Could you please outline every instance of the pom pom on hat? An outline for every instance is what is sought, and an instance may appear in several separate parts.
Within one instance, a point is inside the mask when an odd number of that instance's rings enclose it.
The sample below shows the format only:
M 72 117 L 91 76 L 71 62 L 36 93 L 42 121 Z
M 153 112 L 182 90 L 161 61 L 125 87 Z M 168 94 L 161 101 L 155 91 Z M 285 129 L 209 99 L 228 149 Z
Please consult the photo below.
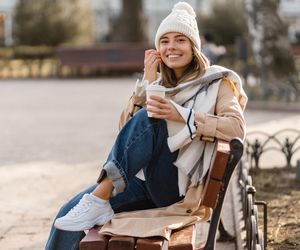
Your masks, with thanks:
M 173 8 L 171 13 L 162 21 L 157 31 L 155 38 L 155 45 L 158 50 L 159 45 L 159 41 L 162 36 L 167 33 L 172 32 L 178 32 L 183 34 L 189 38 L 195 45 L 201 51 L 201 44 L 198 27 L 196 19 L 196 14 L 193 8 L 188 3 L 184 2 L 178 2 Z
M 195 18 L 196 18 L 196 14 L 194 10 L 188 3 L 184 2 L 177 2 L 179 3 L 175 4 L 172 10 L 172 11 L 179 10 L 186 10 L 188 13 L 190 15 Z

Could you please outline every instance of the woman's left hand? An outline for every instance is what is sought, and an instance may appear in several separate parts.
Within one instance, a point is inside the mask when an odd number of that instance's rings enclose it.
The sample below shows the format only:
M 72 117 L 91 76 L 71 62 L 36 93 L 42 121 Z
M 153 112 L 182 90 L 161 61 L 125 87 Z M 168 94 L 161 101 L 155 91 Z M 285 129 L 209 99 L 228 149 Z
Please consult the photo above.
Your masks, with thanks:
M 146 107 L 147 111 L 149 111 L 153 113 L 152 117 L 154 118 L 161 119 L 165 119 L 180 122 L 185 122 L 181 115 L 180 114 L 174 106 L 168 99 L 161 97 L 152 95 L 148 101 L 146 103 Z

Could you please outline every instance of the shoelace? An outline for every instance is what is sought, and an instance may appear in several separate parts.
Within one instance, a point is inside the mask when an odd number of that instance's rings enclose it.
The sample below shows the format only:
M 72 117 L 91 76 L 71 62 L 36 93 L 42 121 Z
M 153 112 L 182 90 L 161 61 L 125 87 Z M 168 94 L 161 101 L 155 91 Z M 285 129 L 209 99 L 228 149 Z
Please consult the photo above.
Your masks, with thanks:
M 85 211 L 94 203 L 91 201 L 83 201 L 85 202 L 80 202 L 69 211 L 69 215 L 72 216 L 76 216 L 84 211 Z

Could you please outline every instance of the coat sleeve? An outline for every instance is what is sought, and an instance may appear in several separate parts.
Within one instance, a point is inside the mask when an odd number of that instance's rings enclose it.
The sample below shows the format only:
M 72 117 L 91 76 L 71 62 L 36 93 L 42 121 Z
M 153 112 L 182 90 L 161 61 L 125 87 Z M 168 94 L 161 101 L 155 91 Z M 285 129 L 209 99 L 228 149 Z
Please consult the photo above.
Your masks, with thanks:
M 119 125 L 118 127 L 120 131 L 124 125 L 125 125 L 127 121 L 131 119 L 131 118 L 137 111 L 145 106 L 146 98 L 143 96 L 138 96 L 133 93 L 127 104 L 123 110 L 120 117 L 119 121 Z
M 216 138 L 221 139 L 228 141 L 233 138 L 236 137 L 240 138 L 244 140 L 246 132 L 245 120 L 243 115 L 243 111 L 238 101 L 236 96 L 234 95 L 234 91 L 230 85 L 227 81 L 223 80 L 220 84 L 220 86 L 216 103 L 215 110 L 213 115 L 211 114 L 199 112 L 195 112 L 196 135 L 202 138 L 207 138 L 208 140 Z

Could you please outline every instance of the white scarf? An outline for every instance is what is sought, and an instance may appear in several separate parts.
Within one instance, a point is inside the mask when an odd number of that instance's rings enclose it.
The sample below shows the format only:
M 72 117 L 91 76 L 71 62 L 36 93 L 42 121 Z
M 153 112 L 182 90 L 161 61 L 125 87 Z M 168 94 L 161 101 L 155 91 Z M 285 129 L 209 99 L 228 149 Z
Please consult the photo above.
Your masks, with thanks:
M 239 96 L 239 101 L 242 107 L 246 106 L 247 97 L 242 87 L 242 83 L 240 78 L 235 72 L 220 66 L 214 65 L 208 68 L 203 76 L 195 80 L 180 84 L 173 88 L 168 88 L 166 94 L 168 96 L 173 96 L 173 102 L 172 102 L 179 112 L 186 121 L 186 123 L 181 123 L 167 120 L 168 134 L 169 132 L 168 143 L 171 153 L 179 149 L 179 153 L 176 162 L 173 163 L 178 169 L 178 184 L 180 196 L 185 195 L 189 186 L 195 186 L 202 182 L 210 166 L 214 154 L 215 144 L 203 141 L 196 138 L 196 128 L 194 125 L 194 111 L 199 112 L 208 113 L 214 110 L 220 84 L 224 76 L 226 76 L 233 81 L 238 92 Z M 141 177 L 141 172 L 136 176 Z

